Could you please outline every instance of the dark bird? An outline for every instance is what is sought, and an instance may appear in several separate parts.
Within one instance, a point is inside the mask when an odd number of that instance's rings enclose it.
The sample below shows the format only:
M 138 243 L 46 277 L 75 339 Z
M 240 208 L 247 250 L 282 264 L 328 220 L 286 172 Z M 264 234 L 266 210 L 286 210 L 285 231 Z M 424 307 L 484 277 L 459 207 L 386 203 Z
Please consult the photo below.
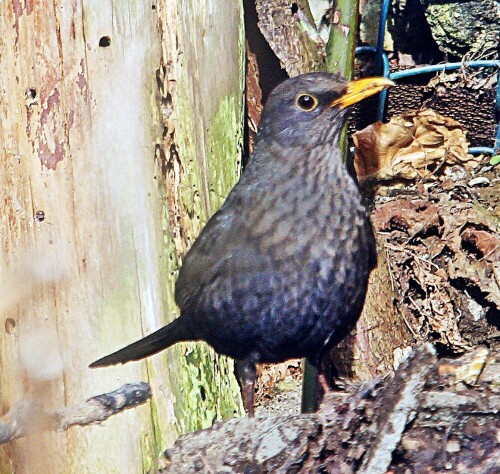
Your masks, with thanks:
M 150 335 L 93 363 L 91 367 L 106 366 L 145 358 L 181 341 L 204 340 L 218 352 L 234 358 L 241 383 L 244 405 L 250 416 L 254 413 L 254 386 L 257 363 L 277 363 L 288 359 L 306 357 L 318 370 L 324 353 L 348 334 L 358 319 L 364 302 L 369 274 L 376 262 L 375 244 L 371 225 L 356 184 L 345 168 L 339 147 L 339 140 L 348 107 L 392 85 L 392 81 L 382 78 L 367 78 L 347 83 L 330 73 L 309 73 L 286 80 L 271 93 L 262 114 L 261 125 L 254 151 L 244 172 L 220 209 L 212 216 L 184 259 L 175 288 L 175 299 L 181 313 L 179 318 Z

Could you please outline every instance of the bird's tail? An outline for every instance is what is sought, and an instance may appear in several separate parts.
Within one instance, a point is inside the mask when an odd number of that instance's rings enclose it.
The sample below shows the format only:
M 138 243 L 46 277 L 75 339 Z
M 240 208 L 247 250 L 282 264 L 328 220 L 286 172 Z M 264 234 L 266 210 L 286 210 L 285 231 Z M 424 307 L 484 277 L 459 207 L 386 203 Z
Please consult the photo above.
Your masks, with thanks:
M 184 320 L 181 318 L 176 318 L 173 322 L 153 333 L 119 350 L 92 363 L 89 367 L 93 368 L 125 363 L 130 361 L 139 360 L 154 354 L 163 350 L 178 342 L 194 339 L 189 336 Z

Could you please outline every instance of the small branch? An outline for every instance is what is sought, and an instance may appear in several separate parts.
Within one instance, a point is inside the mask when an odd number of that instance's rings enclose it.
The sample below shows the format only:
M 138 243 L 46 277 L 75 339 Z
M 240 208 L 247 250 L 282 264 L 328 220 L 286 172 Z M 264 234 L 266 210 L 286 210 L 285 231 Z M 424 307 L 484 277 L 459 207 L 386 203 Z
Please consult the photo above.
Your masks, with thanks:
M 75 425 L 86 425 L 100 423 L 110 417 L 124 410 L 135 407 L 146 402 L 151 396 L 150 386 L 144 382 L 126 384 L 113 392 L 99 395 L 91 398 L 79 406 L 61 408 L 52 412 L 46 412 L 38 402 L 33 400 L 23 400 L 17 403 L 0 421 L 0 444 L 7 443 L 16 439 L 44 431 L 66 430 Z

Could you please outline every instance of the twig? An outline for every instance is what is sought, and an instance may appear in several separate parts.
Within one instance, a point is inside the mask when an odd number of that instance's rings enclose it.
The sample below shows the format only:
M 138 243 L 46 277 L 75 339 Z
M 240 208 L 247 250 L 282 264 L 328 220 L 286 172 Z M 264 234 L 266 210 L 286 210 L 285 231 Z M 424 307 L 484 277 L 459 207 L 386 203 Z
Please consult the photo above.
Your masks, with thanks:
M 389 272 L 391 285 L 392 291 L 395 291 L 395 287 L 394 276 L 392 270 L 392 266 L 390 260 L 390 255 L 388 250 L 384 245 L 384 250 L 386 255 L 387 263 L 387 267 Z
M 151 396 L 150 386 L 145 381 L 131 384 L 126 384 L 112 392 L 96 396 L 91 398 L 81 405 L 72 407 L 66 407 L 50 412 L 45 411 L 41 405 L 36 400 L 20 400 L 0 421 L 0 444 L 7 443 L 16 439 L 44 431 L 66 430 L 75 425 L 86 425 L 100 423 L 110 417 L 126 409 L 135 407 L 146 402 Z
M 418 260 L 423 262 L 439 270 L 439 266 L 432 262 L 403 247 L 399 246 L 397 246 L 387 243 L 384 244 L 385 247 L 395 251 L 405 252 L 406 253 Z

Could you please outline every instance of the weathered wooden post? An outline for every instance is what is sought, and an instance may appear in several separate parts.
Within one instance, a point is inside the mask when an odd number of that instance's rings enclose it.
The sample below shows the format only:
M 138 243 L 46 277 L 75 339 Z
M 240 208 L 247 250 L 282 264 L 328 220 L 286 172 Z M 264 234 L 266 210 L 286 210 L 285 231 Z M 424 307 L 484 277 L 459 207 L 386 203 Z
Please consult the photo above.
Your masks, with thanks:
M 154 396 L 151 403 L 111 419 L 103 426 L 39 435 L 14 442 L 3 450 L 0 472 L 33 473 L 153 472 L 158 452 L 171 444 L 179 433 L 211 424 L 213 419 L 230 416 L 241 409 L 231 364 L 201 344 L 178 347 L 148 361 L 95 371 L 86 368 L 92 360 L 161 326 L 176 315 L 172 291 L 179 259 L 206 221 L 238 177 L 243 113 L 243 54 L 242 7 L 240 1 L 196 1 L 112 2 L 75 0 L 71 2 L 5 2 L 0 5 L 0 94 L 1 270 L 0 307 L 3 323 L 0 335 L 1 393 L 4 410 L 23 397 L 33 397 L 49 407 L 74 404 L 130 381 L 149 380 Z

